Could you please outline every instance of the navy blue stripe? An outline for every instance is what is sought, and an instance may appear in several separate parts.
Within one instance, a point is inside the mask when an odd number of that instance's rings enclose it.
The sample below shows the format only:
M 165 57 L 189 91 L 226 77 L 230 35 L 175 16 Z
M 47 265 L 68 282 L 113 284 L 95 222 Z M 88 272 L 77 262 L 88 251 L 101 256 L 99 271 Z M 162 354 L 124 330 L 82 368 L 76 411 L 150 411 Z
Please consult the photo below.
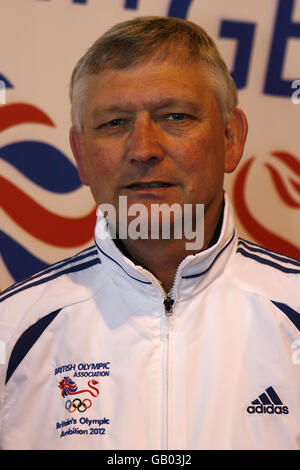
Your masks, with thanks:
M 266 390 L 266 391 L 275 405 L 281 405 L 283 404 L 279 397 L 273 388 L 274 387 L 268 387 Z
M 279 255 L 283 257 L 284 259 L 289 260 L 295 261 L 296 263 L 300 265 L 300 260 L 298 260 L 294 258 L 288 256 L 265 247 L 251 241 L 250 240 L 239 237 L 239 243 L 240 241 L 258 248 L 262 249 L 270 254 Z
M 222 250 L 218 253 L 213 261 L 209 267 L 204 271 L 200 273 L 193 274 L 184 276 L 182 276 L 182 279 L 188 279 L 202 276 L 204 274 L 211 268 L 217 259 L 222 253 L 230 244 L 233 240 L 234 239 L 235 231 L 234 231 L 232 236 L 228 243 L 224 246 Z
M 252 251 L 264 254 L 269 256 L 279 261 L 280 261 L 298 266 L 300 269 L 300 262 L 291 258 L 286 257 L 283 255 L 278 254 L 269 250 L 254 244 L 247 241 L 243 239 L 239 239 L 239 242 L 238 240 L 239 245 L 242 244 L 251 251 Z
M 260 395 L 259 394 L 259 398 L 262 404 L 266 405 L 271 404 L 271 402 L 267 395 L 264 393 Z
M 296 327 L 300 332 L 300 313 L 299 313 L 287 305 L 286 304 L 274 301 L 271 301 L 275 306 L 283 312 Z
M 39 277 L 44 276 L 53 271 L 61 268 L 78 261 L 78 262 L 84 259 L 97 254 L 96 248 L 89 252 L 90 253 L 83 254 L 86 250 L 83 251 L 71 257 L 56 263 L 30 277 L 23 280 L 15 283 L 4 290 L 1 294 L 1 296 L 6 293 L 19 287 Z M 91 250 L 92 248 L 87 249 Z
M 58 277 L 62 275 L 77 272 L 88 268 L 92 266 L 97 264 L 101 264 L 100 258 L 97 256 L 98 257 L 88 262 L 75 265 L 64 270 L 57 272 L 52 275 L 34 282 L 27 284 L 19 289 L 15 290 L 0 298 L 0 303 L 10 297 L 24 290 L 26 290 L 32 287 L 45 283 Z
M 296 269 L 288 268 L 273 262 L 272 261 L 253 254 L 249 253 L 242 248 L 240 246 L 237 250 L 237 252 L 248 258 L 250 258 L 262 264 L 264 264 L 272 267 L 285 273 L 295 274 L 299 274 L 300 273 L 300 269 Z
M 115 263 L 131 278 L 135 280 L 144 284 L 150 285 L 153 283 L 150 281 L 144 281 L 137 278 L 136 278 L 128 273 L 122 266 L 121 264 L 120 264 L 114 259 L 102 250 L 95 240 L 96 245 L 103 255 L 104 255 L 109 259 Z
M 45 330 L 49 325 L 55 318 L 62 309 L 60 309 L 51 313 L 40 319 L 34 324 L 29 327 L 20 337 L 16 343 L 11 354 L 8 366 L 6 377 L 6 384 L 14 372 L 24 358 Z

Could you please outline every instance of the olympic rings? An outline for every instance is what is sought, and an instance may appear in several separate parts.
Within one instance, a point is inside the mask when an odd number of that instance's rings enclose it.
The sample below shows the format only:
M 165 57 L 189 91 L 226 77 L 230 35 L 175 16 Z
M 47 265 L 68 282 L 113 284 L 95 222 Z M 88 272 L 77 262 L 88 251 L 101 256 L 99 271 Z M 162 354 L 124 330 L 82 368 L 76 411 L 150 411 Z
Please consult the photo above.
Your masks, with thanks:
M 82 413 L 86 411 L 86 409 L 90 408 L 92 404 L 91 400 L 87 398 L 82 401 L 78 398 L 75 398 L 71 403 L 71 400 L 67 400 L 65 404 L 65 408 L 71 413 L 75 412 L 76 410 Z M 88 402 L 88 405 L 85 403 Z M 78 404 L 75 403 L 79 402 L 78 403 Z M 73 407 L 72 409 L 70 408 Z

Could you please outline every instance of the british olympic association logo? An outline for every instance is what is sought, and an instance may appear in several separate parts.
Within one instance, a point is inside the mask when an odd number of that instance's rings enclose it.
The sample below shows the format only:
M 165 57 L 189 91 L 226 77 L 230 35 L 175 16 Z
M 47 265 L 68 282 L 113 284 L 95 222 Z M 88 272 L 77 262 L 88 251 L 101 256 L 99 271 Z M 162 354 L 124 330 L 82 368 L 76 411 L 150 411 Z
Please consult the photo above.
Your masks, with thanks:
M 99 388 L 95 386 L 99 383 L 97 380 L 88 380 L 88 388 L 80 390 L 78 390 L 78 387 L 74 381 L 69 377 L 64 377 L 59 383 L 58 387 L 61 391 L 61 396 L 64 398 L 68 398 L 65 403 L 65 408 L 69 413 L 73 413 L 76 411 L 83 413 L 92 406 L 92 402 L 91 397 L 96 398 L 99 394 Z M 74 395 L 82 394 L 83 393 L 89 394 L 89 397 L 81 398 L 77 397 L 71 400 Z

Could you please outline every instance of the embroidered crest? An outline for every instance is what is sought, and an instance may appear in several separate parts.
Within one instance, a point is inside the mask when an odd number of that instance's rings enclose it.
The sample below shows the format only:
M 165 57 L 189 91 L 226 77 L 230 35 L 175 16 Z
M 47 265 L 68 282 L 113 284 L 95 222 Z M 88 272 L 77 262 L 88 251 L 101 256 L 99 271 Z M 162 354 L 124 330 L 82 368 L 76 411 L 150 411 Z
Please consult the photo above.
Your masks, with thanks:
M 71 395 L 75 395 L 83 393 L 89 393 L 93 397 L 97 397 L 99 394 L 99 390 L 96 386 L 99 382 L 95 380 L 88 381 L 88 388 L 83 389 L 78 391 L 78 387 L 74 381 L 69 377 L 64 377 L 59 383 L 58 388 L 60 388 L 62 397 L 65 398 Z M 66 400 L 65 404 L 65 408 L 71 413 L 75 412 L 76 410 L 82 413 L 92 406 L 92 402 L 89 398 L 85 398 L 81 399 L 77 397 L 71 401 L 70 399 Z

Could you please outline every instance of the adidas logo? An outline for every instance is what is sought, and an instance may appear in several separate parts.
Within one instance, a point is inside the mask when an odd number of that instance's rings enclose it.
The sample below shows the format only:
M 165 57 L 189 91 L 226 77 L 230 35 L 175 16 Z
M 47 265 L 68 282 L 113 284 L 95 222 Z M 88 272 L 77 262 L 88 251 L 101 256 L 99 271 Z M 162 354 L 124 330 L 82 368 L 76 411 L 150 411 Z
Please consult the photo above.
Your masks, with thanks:
M 265 390 L 265 392 L 261 394 L 258 398 L 251 402 L 251 405 L 247 407 L 247 412 L 251 414 L 257 413 L 260 414 L 289 414 L 288 406 L 283 406 L 283 404 L 279 397 L 273 388 L 274 387 L 270 387 Z

